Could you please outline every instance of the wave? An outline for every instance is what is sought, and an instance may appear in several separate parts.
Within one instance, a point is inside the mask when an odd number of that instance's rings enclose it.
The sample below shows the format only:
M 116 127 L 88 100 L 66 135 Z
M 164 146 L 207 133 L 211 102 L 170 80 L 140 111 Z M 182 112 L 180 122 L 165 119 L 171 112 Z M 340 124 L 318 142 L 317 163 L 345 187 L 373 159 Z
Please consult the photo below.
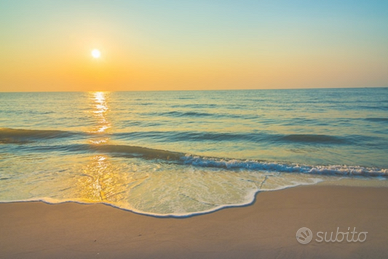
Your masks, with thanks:
M 218 106 L 217 104 L 211 103 L 212 104 L 206 103 L 190 103 L 188 104 L 179 104 L 171 105 L 172 108 L 192 108 L 199 109 L 210 108 L 214 108 Z
M 374 110 L 384 110 L 382 111 L 388 110 L 388 106 L 380 105 L 364 105 L 356 107 L 359 109 L 364 109 L 369 110 L 367 109 Z
M 272 171 L 290 173 L 299 173 L 325 175 L 339 175 L 344 176 L 348 175 L 361 176 L 388 176 L 388 169 L 374 168 L 358 166 L 338 165 L 318 165 L 316 166 L 274 162 L 249 160 L 227 159 L 203 157 L 187 154 L 181 158 L 185 164 L 189 164 L 194 166 L 209 167 L 214 167 L 230 169 L 242 169 L 266 171 Z
M 223 133 L 213 132 L 183 131 L 137 131 L 135 132 L 121 133 L 117 133 L 113 135 L 121 139 L 152 139 L 161 142 L 200 142 L 204 141 L 231 142 L 239 141 L 254 142 L 264 142 L 274 140 L 277 136 L 272 136 L 268 134 L 262 133 L 231 133 L 227 132 Z
M 355 138 L 359 142 L 363 141 L 364 136 L 351 136 L 345 137 L 325 135 L 307 134 L 270 134 L 262 132 L 254 133 L 245 133 L 247 132 L 239 133 L 225 132 L 221 133 L 217 132 L 181 131 L 135 131 L 137 132 L 121 133 L 113 134 L 122 139 L 129 138 L 127 139 L 147 138 L 151 138 L 155 140 L 171 142 L 186 141 L 184 142 L 215 141 L 231 142 L 238 141 L 243 141 L 257 143 L 261 142 L 271 144 L 273 143 L 280 144 L 299 143 L 304 144 L 330 144 L 334 145 L 351 144 Z
M 289 163 L 284 163 L 255 160 L 244 160 L 229 158 L 223 158 L 200 156 L 178 152 L 134 146 L 122 145 L 92 145 L 91 148 L 96 151 L 110 153 L 113 155 L 127 157 L 140 157 L 146 159 L 159 159 L 173 161 L 179 164 L 203 167 L 211 167 L 229 169 L 244 169 L 248 170 L 290 173 L 299 173 L 319 175 L 361 176 L 381 176 L 388 177 L 388 169 L 358 166 L 340 165 L 304 165 Z
M 22 129 L 0 128 L 0 143 L 6 144 L 13 143 L 24 144 L 40 140 L 60 138 L 93 136 L 94 135 L 103 135 L 111 138 L 128 139 L 153 139 L 162 142 L 182 142 L 219 141 L 227 142 L 242 141 L 254 143 L 281 144 L 297 143 L 306 144 L 328 144 L 335 145 L 359 143 L 369 140 L 367 137 L 358 135 L 338 136 L 314 134 L 273 134 L 262 132 L 243 132 L 239 133 L 229 132 L 220 132 L 180 131 L 138 131 L 115 133 L 103 133 L 83 132 L 52 130 L 32 130 Z
M 310 143 L 333 144 L 342 144 L 347 143 L 350 141 L 348 139 L 341 137 L 326 135 L 305 134 L 291 134 L 289 135 L 285 135 L 280 137 L 279 136 L 280 140 L 293 142 Z
M 258 116 L 240 114 L 226 113 L 210 113 L 206 112 L 188 111 L 171 111 L 167 112 L 159 112 L 145 113 L 143 114 L 152 117 L 157 116 L 155 117 L 166 116 L 164 117 L 182 118 L 186 117 L 189 118 L 193 118 L 210 117 L 218 119 L 221 118 L 241 118 L 250 119 L 255 118 Z
M 188 112 L 172 111 L 170 112 L 169 112 L 158 114 L 160 115 L 164 115 L 176 117 L 200 117 L 209 116 L 213 116 L 213 114 L 202 112 L 191 112 L 193 111 Z
M 139 158 L 150 160 L 162 160 L 166 162 L 184 165 L 189 165 L 197 167 L 208 167 L 233 170 L 244 170 L 272 172 L 291 173 L 299 173 L 315 175 L 359 176 L 374 177 L 388 177 L 388 169 L 373 167 L 354 166 L 344 165 L 307 165 L 291 163 L 254 160 L 245 160 L 229 158 L 223 158 L 200 156 L 178 152 L 136 146 L 122 145 L 105 145 L 79 144 L 78 145 L 60 146 L 43 146 L 31 147 L 32 151 L 51 152 L 55 151 L 90 152 L 106 153 L 114 157 Z
M 0 144 L 25 144 L 30 143 L 33 141 L 23 140 L 18 140 L 13 138 L 9 138 L 3 137 L 0 136 Z
M 0 143 L 5 144 L 26 144 L 19 148 L 19 150 L 27 150 L 35 152 L 51 152 L 55 151 L 66 152 L 99 152 L 121 157 L 151 159 L 157 159 L 184 165 L 188 165 L 204 167 L 212 167 L 230 169 L 239 169 L 295 173 L 337 175 L 382 176 L 388 177 L 388 169 L 358 166 L 338 165 L 304 165 L 256 160 L 243 160 L 239 159 L 210 157 L 158 149 L 128 145 L 100 144 L 88 144 L 70 143 L 58 145 L 39 143 L 38 145 L 30 144 L 34 140 L 60 138 L 86 134 L 93 135 L 93 133 L 88 133 L 54 130 L 28 130 L 20 129 L 0 128 Z M 341 138 L 336 136 L 324 135 L 295 134 L 289 135 L 271 135 L 263 133 L 253 133 L 249 134 L 229 133 L 189 132 L 134 132 L 130 133 L 116 133 L 122 137 L 150 137 L 162 134 L 170 140 L 179 140 L 186 141 L 189 139 L 197 141 L 206 140 L 222 141 L 225 140 L 238 140 L 261 141 L 270 139 L 274 140 L 279 139 L 283 141 L 321 143 L 346 143 L 349 139 Z
M 62 138 L 71 136 L 75 134 L 75 133 L 67 131 L 55 130 L 32 130 L 20 129 L 4 128 L 0 128 L 0 143 L 20 143 L 18 144 L 28 143 L 32 142 L 34 140 L 43 139 L 47 139 Z
M 145 159 L 159 159 L 168 160 L 179 161 L 183 155 L 183 153 L 168 151 L 167 150 L 153 149 L 144 147 L 125 145 L 88 145 L 91 150 L 102 152 L 111 153 L 114 155 L 126 157 L 141 157 Z
M 388 118 L 374 117 L 376 118 L 365 118 L 364 120 L 372 122 L 383 122 L 388 123 Z

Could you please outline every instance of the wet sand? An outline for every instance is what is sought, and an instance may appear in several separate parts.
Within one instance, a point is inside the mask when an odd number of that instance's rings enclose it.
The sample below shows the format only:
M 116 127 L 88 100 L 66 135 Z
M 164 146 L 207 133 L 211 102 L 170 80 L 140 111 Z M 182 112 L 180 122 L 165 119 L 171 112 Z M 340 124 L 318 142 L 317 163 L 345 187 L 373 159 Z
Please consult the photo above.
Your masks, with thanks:
M 0 258 L 388 258 L 388 188 L 363 187 L 325 186 L 316 185 L 299 187 L 278 191 L 258 193 L 254 204 L 245 207 L 229 208 L 208 214 L 184 218 L 159 218 L 137 214 L 101 204 L 92 204 L 88 205 L 75 203 L 47 204 L 39 202 L 0 203 Z M 318 231 L 336 234 L 337 226 L 341 232 L 367 232 L 365 242 L 316 242 Z M 302 227 L 309 227 L 313 234 L 312 242 L 304 245 L 297 242 L 296 231 Z

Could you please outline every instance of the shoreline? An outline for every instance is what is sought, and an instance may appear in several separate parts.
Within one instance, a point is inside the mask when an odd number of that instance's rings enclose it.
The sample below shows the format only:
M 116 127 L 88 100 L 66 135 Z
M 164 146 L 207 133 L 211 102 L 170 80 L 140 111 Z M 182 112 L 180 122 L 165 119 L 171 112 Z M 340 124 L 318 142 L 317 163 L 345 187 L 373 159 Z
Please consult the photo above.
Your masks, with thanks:
M 301 186 L 268 192 L 260 192 L 256 194 L 254 203 L 246 206 L 225 208 L 209 213 L 185 217 L 159 217 L 139 214 L 102 204 L 82 204 L 71 202 L 52 204 L 31 201 L 0 203 L 0 228 L 2 232 L 0 243 L 0 257 L 11 258 L 93 258 L 97 257 L 106 258 L 255 258 L 285 258 L 337 258 L 388 257 L 388 248 L 386 244 L 388 237 L 388 227 L 385 223 L 388 212 L 388 187 L 359 187 L 319 185 Z M 318 231 L 331 233 L 339 230 L 344 232 L 352 230 L 368 232 L 365 242 L 317 242 L 314 237 L 310 244 L 302 245 L 296 241 L 296 231 L 302 227 L 309 227 L 315 236 Z
M 352 178 L 339 178 L 320 180 L 314 183 L 295 185 L 297 186 L 288 186 L 277 189 L 269 190 L 256 190 L 251 192 L 248 196 L 252 196 L 249 201 L 241 203 L 220 205 L 220 206 L 206 211 L 188 212 L 184 214 L 161 214 L 143 211 L 119 206 L 112 203 L 100 201 L 102 202 L 93 201 L 89 202 L 80 199 L 68 200 L 59 200 L 45 197 L 22 200 L 6 201 L 0 199 L 0 204 L 17 203 L 42 203 L 50 205 L 55 205 L 71 203 L 82 205 L 101 205 L 110 207 L 139 215 L 160 218 L 187 218 L 209 214 L 220 211 L 221 210 L 233 208 L 239 208 L 251 206 L 255 203 L 257 195 L 260 193 L 269 192 L 275 192 L 293 188 L 296 188 L 310 186 L 331 186 L 354 187 L 388 188 L 388 181 L 374 178 L 360 178 L 354 177 Z

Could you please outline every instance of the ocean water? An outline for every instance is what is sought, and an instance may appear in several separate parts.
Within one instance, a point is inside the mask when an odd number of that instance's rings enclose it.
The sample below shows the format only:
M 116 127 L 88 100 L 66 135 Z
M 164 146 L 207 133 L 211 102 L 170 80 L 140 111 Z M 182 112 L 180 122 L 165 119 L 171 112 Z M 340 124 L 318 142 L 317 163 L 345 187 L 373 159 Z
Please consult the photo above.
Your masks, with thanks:
M 133 92 L 4 93 L 0 93 L 0 201 L 7 202 L 12 201 L 41 200 L 49 202 L 73 201 L 87 203 L 99 202 L 144 214 L 164 216 L 184 216 L 213 211 L 223 207 L 251 204 L 257 191 L 272 191 L 295 186 L 347 178 L 361 179 L 365 182 L 378 180 L 386 181 L 388 177 L 388 88 L 352 89 L 261 90 L 213 91 Z

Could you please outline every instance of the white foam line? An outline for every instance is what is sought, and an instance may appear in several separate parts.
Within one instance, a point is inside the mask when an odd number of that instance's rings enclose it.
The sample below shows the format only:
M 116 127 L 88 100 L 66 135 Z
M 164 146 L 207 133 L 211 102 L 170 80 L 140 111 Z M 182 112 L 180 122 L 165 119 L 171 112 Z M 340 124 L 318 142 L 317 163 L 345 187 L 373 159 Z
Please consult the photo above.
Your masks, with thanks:
M 101 204 L 119 209 L 141 215 L 162 218 L 170 217 L 171 218 L 185 218 L 200 215 L 207 214 L 223 209 L 237 207 L 241 207 L 248 206 L 254 203 L 257 193 L 261 192 L 276 191 L 299 186 L 304 185 L 313 185 L 324 180 L 321 179 L 310 179 L 314 181 L 312 183 L 298 182 L 294 182 L 294 184 L 272 189 L 260 189 L 252 190 L 247 193 L 245 201 L 240 203 L 226 204 L 220 205 L 208 210 L 192 212 L 188 213 L 174 213 L 164 214 L 148 212 L 143 211 L 139 210 L 133 208 L 121 207 L 115 204 L 104 202 L 89 202 L 77 199 L 69 200 L 63 200 L 55 199 L 48 197 L 33 198 L 20 200 L 1 200 L 0 203 L 12 203 L 35 202 L 41 202 L 52 205 L 58 204 L 71 203 L 81 204 L 84 205 Z
M 343 175 L 366 176 L 388 176 L 388 169 L 373 168 L 358 166 L 337 165 L 319 166 L 314 166 L 294 164 L 287 164 L 283 163 L 259 161 L 245 160 L 245 161 L 233 159 L 228 160 L 226 159 L 209 158 L 205 157 L 195 156 L 187 154 L 181 158 L 184 164 L 190 164 L 194 166 L 209 167 L 216 167 L 230 169 L 237 169 L 260 170 L 267 171 L 288 172 L 292 172 L 319 175 Z

